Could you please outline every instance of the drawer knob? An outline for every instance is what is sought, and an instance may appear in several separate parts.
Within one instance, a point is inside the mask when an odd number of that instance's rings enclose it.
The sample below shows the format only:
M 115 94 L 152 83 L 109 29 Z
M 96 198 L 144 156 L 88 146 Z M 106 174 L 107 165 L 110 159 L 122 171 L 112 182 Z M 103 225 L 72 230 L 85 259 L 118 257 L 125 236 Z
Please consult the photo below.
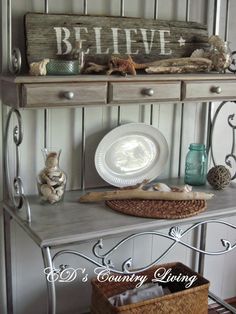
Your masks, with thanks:
M 149 96 L 153 96 L 154 94 L 154 90 L 152 88 L 148 88 L 143 90 L 143 94 Z
M 214 87 L 213 86 L 211 90 L 213 93 L 220 94 L 221 94 L 222 90 L 223 89 L 219 86 L 215 86 Z
M 72 100 L 74 97 L 74 92 L 70 91 L 66 91 L 65 93 L 64 91 L 64 97 L 69 100 Z

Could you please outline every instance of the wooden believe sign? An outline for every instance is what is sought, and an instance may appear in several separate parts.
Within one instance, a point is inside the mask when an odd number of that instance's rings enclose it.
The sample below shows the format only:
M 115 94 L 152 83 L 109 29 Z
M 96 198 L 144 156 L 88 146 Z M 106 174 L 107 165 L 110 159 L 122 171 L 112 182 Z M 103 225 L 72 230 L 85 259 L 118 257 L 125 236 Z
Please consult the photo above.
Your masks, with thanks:
M 29 13 L 25 17 L 25 22 L 27 53 L 28 63 L 38 61 L 44 58 L 56 58 L 65 56 L 69 54 L 75 46 L 75 41 L 81 41 L 83 50 L 85 51 L 87 61 L 93 61 L 103 64 L 107 62 L 108 56 L 112 54 L 125 56 L 131 55 L 135 61 L 140 63 L 153 61 L 161 59 L 190 56 L 195 49 L 207 46 L 208 35 L 206 26 L 195 22 L 181 22 L 134 18 L 94 16 Z

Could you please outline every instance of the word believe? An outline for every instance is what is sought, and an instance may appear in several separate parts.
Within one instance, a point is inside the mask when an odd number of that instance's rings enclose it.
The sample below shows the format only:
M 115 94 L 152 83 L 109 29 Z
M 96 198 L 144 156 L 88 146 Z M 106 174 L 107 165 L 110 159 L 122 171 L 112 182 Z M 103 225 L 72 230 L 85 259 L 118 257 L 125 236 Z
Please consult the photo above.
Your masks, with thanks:
M 138 43 L 137 42 L 134 36 L 141 35 L 144 52 L 146 54 L 150 54 L 153 49 L 159 49 L 159 55 L 172 55 L 172 50 L 166 46 L 171 42 L 167 39 L 170 35 L 170 30 L 166 29 L 158 30 L 152 29 L 138 28 L 140 29 L 132 28 L 110 28 L 109 39 L 111 46 L 103 48 L 105 45 L 102 44 L 103 31 L 103 27 L 94 27 L 90 29 L 86 27 L 73 27 L 74 36 L 75 42 L 80 41 L 84 47 L 86 44 L 86 33 L 94 38 L 95 46 L 96 46 L 95 51 L 90 52 L 90 48 L 86 48 L 85 54 L 119 54 L 121 53 L 119 43 L 120 45 L 119 36 L 125 39 L 125 53 L 123 50 L 122 53 L 129 55 L 135 55 L 139 54 L 139 49 L 134 49 L 134 45 Z M 71 43 L 71 30 L 65 27 L 53 27 L 56 36 L 57 48 L 57 55 L 64 55 L 68 54 L 72 51 L 74 43 Z M 159 43 L 158 48 L 155 44 Z M 182 43 L 178 42 L 183 46 L 183 40 Z M 89 46 L 88 42 L 87 46 Z

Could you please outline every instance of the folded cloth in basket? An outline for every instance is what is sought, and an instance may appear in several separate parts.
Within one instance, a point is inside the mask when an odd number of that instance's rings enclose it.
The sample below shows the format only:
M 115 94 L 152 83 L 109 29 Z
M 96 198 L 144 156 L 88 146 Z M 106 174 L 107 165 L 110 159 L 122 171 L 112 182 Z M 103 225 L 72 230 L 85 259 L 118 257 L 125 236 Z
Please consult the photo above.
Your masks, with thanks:
M 124 292 L 120 294 L 118 294 L 109 298 L 110 303 L 114 306 L 121 306 L 135 303 L 150 299 L 151 299 L 162 296 L 166 294 L 169 294 L 170 292 L 168 288 L 164 288 L 156 283 L 147 283 L 138 288 L 127 290 Z

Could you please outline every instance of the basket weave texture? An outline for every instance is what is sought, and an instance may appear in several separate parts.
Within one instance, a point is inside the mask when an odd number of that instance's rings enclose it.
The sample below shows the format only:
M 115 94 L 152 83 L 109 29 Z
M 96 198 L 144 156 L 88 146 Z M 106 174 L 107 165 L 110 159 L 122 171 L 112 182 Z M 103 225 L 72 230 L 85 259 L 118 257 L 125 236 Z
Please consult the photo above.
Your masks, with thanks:
M 192 200 L 178 201 L 156 200 L 110 200 L 105 202 L 110 208 L 128 215 L 153 218 L 174 219 L 185 218 L 193 216 L 198 214 L 204 211 L 207 207 L 206 201 L 202 200 Z
M 91 314 L 208 314 L 208 297 L 209 281 L 193 271 L 181 263 L 171 263 L 169 264 L 160 265 L 143 272 L 142 275 L 148 275 L 148 283 L 154 278 L 154 272 L 160 267 L 167 269 L 172 268 L 171 273 L 178 276 L 181 272 L 181 274 L 190 276 L 197 275 L 197 279 L 190 288 L 185 288 L 185 283 L 176 281 L 163 284 L 163 287 L 168 287 L 171 292 L 171 294 L 132 304 L 116 307 L 111 304 L 108 299 L 110 297 L 123 292 L 129 289 L 133 289 L 137 283 L 133 282 L 100 282 L 96 279 L 92 279 L 92 297 Z

